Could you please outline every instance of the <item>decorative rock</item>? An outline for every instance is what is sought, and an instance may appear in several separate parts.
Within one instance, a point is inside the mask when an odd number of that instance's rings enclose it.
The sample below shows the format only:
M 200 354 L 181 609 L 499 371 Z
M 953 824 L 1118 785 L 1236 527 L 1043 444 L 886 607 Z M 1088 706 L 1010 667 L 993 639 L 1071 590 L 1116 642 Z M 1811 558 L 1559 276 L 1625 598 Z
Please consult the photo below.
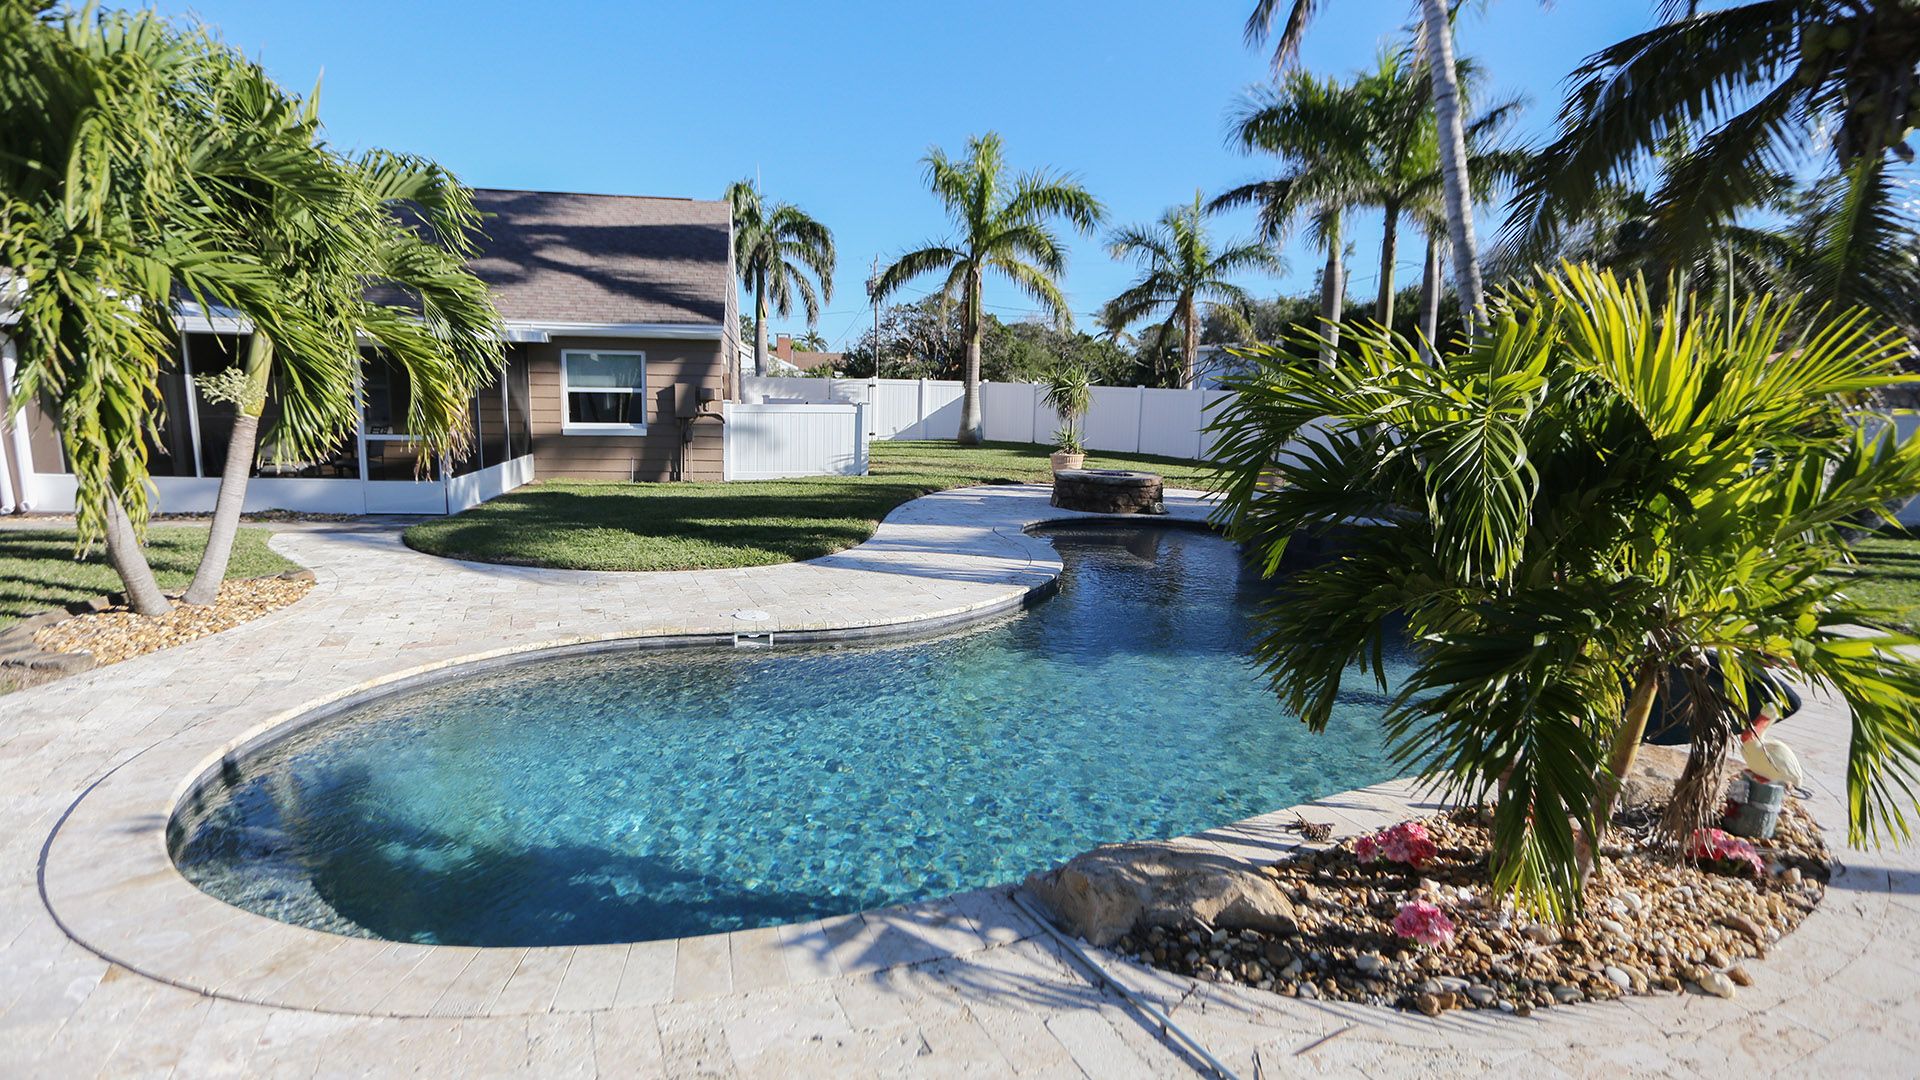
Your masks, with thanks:
M 1742 966 L 1736 965 L 1727 970 L 1726 974 L 1730 981 L 1741 987 L 1748 987 L 1753 985 L 1753 979 L 1750 973 Z
M 1484 1008 L 1491 1006 L 1497 1000 L 1497 994 L 1492 988 L 1482 985 L 1475 984 L 1467 987 L 1465 992 L 1467 996 L 1477 1007 Z
M 1722 998 L 1732 998 L 1735 994 L 1735 984 L 1726 974 L 1706 968 L 1699 968 L 1694 971 L 1692 980 L 1703 992 Z
M 1365 953 L 1354 958 L 1353 965 L 1355 969 L 1365 974 L 1375 974 L 1387 966 L 1387 960 L 1375 953 Z
M 1030 875 L 1023 884 L 1063 930 L 1096 946 L 1107 947 L 1129 932 L 1155 924 L 1184 924 L 1195 920 L 1223 929 L 1249 928 L 1276 933 L 1291 933 L 1297 926 L 1294 907 L 1270 877 L 1222 855 L 1160 843 L 1135 843 L 1101 846 L 1055 869 Z
M 1632 992 L 1634 984 L 1632 977 L 1626 970 L 1614 965 L 1609 965 L 1603 968 L 1603 973 L 1606 980 L 1624 992 Z
M 1428 1017 L 1436 1017 L 1441 1013 L 1442 1007 L 1439 996 L 1428 993 L 1422 993 L 1415 996 L 1414 1005 L 1417 1010 Z

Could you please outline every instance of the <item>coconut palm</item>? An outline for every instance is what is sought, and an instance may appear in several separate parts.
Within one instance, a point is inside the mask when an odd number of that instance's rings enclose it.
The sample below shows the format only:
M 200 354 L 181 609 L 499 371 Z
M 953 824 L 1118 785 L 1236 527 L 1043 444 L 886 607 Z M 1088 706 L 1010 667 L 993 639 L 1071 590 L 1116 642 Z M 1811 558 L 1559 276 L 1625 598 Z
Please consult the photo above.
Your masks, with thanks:
M 1823 173 L 1834 211 L 1827 219 L 1815 258 L 1823 267 L 1820 297 L 1837 302 L 1867 304 L 1893 318 L 1901 315 L 1886 306 L 1883 286 L 1889 273 L 1912 278 L 1912 241 L 1899 222 L 1907 214 L 1903 192 L 1886 174 L 1890 159 L 1914 160 L 1905 136 L 1920 110 L 1920 7 L 1906 0 L 1764 0 L 1697 12 L 1695 4 L 1668 0 L 1662 25 L 1597 52 L 1576 70 L 1563 112 L 1563 130 L 1520 187 L 1509 235 L 1532 251 L 1551 249 L 1556 233 L 1578 223 L 1604 202 L 1608 189 L 1655 161 L 1663 166 L 1649 208 L 1652 235 L 1668 262 L 1681 263 L 1714 246 L 1716 231 L 1767 198 L 1784 173 Z M 1677 131 L 1698 134 L 1675 160 L 1659 161 Z
M 1384 52 L 1374 69 L 1361 77 L 1358 89 L 1368 104 L 1371 132 L 1365 151 L 1369 189 L 1365 201 L 1381 209 L 1384 219 L 1374 319 L 1382 325 L 1392 326 L 1399 226 L 1405 218 L 1422 225 L 1437 224 L 1443 237 L 1446 231 L 1445 180 L 1439 156 L 1439 141 L 1426 62 L 1414 60 L 1410 49 Z M 1498 184 L 1514 178 L 1531 159 L 1527 153 L 1499 146 L 1495 141 L 1522 106 L 1518 98 L 1505 98 L 1481 110 L 1470 111 L 1465 127 L 1468 182 L 1474 199 L 1485 202 Z M 1463 112 L 1480 77 L 1478 66 L 1463 58 L 1457 66 Z
M 1131 258 L 1142 266 L 1142 276 L 1103 308 L 1102 323 L 1111 331 L 1164 312 L 1169 326 L 1177 324 L 1180 332 L 1180 386 L 1193 387 L 1203 303 L 1245 306 L 1249 294 L 1229 279 L 1235 274 L 1255 270 L 1278 270 L 1281 262 L 1265 242 L 1231 242 L 1217 251 L 1205 226 L 1205 200 L 1198 191 L 1191 205 L 1168 209 L 1154 227 L 1131 226 L 1116 232 L 1109 243 L 1114 258 Z
M 1322 358 L 1330 363 L 1338 346 L 1346 291 L 1344 217 L 1365 202 L 1372 187 L 1365 150 L 1370 138 L 1369 104 L 1354 84 L 1292 71 L 1271 87 L 1249 94 L 1232 125 L 1232 139 L 1248 152 L 1266 152 L 1279 157 L 1288 170 L 1281 176 L 1236 187 L 1213 199 L 1210 210 L 1251 204 L 1257 206 L 1262 236 L 1271 242 L 1280 243 L 1303 217 L 1310 222 L 1314 242 L 1326 255 L 1321 281 Z
M 831 230 L 790 203 L 767 203 L 754 180 L 747 179 L 730 184 L 724 196 L 732 208 L 734 264 L 742 282 L 754 295 L 754 375 L 766 374 L 768 349 L 767 319 L 770 309 L 782 317 L 790 316 L 797 296 L 810 326 L 817 321 L 823 301 L 830 301 L 836 256 Z
M 1484 301 L 1475 235 L 1466 132 L 1453 41 L 1452 12 L 1446 0 L 1418 0 L 1421 14 L 1420 42 L 1432 88 L 1432 104 L 1437 126 L 1438 148 L 1445 215 L 1454 264 L 1456 290 L 1470 323 Z M 1276 71 L 1296 61 L 1305 31 L 1324 0 L 1293 0 L 1283 3 L 1288 15 L 1272 56 Z M 1248 43 L 1257 45 L 1271 38 L 1284 0 L 1257 0 L 1244 29 Z
M 1071 177 L 1040 170 L 1009 176 L 999 134 L 991 132 L 968 139 L 966 156 L 956 162 L 937 146 L 925 158 L 927 183 L 946 210 L 958 235 L 947 241 L 904 253 L 880 272 L 868 289 L 876 304 L 919 276 L 945 271 L 939 291 L 943 304 L 961 302 L 966 348 L 958 441 L 969 446 L 981 442 L 980 379 L 982 328 L 981 295 L 987 270 L 1002 274 L 1043 307 L 1060 326 L 1071 325 L 1071 314 L 1056 281 L 1065 268 L 1065 252 L 1048 222 L 1059 217 L 1084 234 L 1093 230 L 1105 216 L 1100 203 Z
M 1898 382 L 1899 336 L 1875 330 L 1861 314 L 1808 318 L 1768 298 L 1749 302 L 1728 320 L 1717 306 L 1677 294 L 1655 304 L 1644 285 L 1577 267 L 1505 295 L 1477 334 L 1429 363 L 1412 342 L 1372 329 L 1357 335 L 1352 363 L 1331 369 L 1278 349 L 1266 350 L 1217 424 L 1228 483 L 1224 520 L 1272 569 L 1295 534 L 1341 527 L 1341 558 L 1291 573 L 1257 647 L 1283 700 L 1314 729 L 1324 725 L 1351 664 L 1376 671 L 1381 641 L 1402 626 L 1419 645 L 1418 668 L 1399 690 L 1385 724 L 1399 758 L 1465 799 L 1494 798 L 1493 881 L 1550 916 L 1573 912 L 1662 679 L 1677 670 L 1699 691 L 1688 715 L 1694 746 L 1668 825 L 1689 836 L 1764 672 L 1831 689 L 1851 708 L 1850 837 L 1857 842 L 1909 833 L 1908 804 L 1920 779 L 1920 661 L 1903 653 L 1890 614 L 1848 595 L 1848 524 L 1920 489 L 1920 440 L 1901 445 L 1859 410 L 1862 394 Z M 1304 450 L 1283 451 L 1308 423 L 1319 429 Z

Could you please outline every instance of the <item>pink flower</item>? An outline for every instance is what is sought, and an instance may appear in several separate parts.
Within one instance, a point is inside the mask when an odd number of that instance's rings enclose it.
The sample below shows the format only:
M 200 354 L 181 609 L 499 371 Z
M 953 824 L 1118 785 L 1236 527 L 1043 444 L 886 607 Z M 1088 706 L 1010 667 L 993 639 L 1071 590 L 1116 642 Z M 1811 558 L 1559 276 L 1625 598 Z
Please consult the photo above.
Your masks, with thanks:
M 1756 878 L 1765 877 L 1765 861 L 1749 842 L 1731 835 L 1718 828 L 1702 828 L 1696 830 L 1689 842 L 1688 856 L 1697 861 L 1720 862 L 1735 864 L 1750 869 Z
M 1406 864 L 1418 868 L 1437 855 L 1437 847 L 1422 824 L 1415 822 L 1404 822 L 1385 831 L 1382 851 L 1385 857 L 1392 861 Z
M 1360 863 L 1370 863 L 1374 861 L 1381 855 L 1382 842 L 1378 836 L 1370 835 L 1359 838 L 1355 842 L 1353 848 L 1356 857 Z
M 1448 945 L 1453 941 L 1455 929 L 1454 924 L 1438 906 L 1426 901 L 1414 901 L 1401 905 L 1392 925 L 1394 932 L 1401 937 L 1409 938 L 1428 946 Z
M 1377 833 L 1355 840 L 1353 848 L 1356 858 L 1363 863 L 1370 863 L 1380 858 L 1418 868 L 1437 856 L 1437 846 L 1424 826 L 1417 822 L 1404 822 Z

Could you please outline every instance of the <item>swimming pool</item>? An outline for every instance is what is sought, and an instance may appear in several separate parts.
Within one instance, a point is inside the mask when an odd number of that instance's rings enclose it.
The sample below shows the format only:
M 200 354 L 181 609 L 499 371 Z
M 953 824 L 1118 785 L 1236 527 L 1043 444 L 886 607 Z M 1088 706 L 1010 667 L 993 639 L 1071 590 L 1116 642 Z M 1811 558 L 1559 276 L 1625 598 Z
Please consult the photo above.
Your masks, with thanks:
M 931 640 L 838 647 L 648 650 L 531 661 L 365 704 L 292 735 L 202 789 L 177 812 L 169 832 L 175 863 L 188 878 L 217 898 L 285 922 L 352 935 L 451 945 L 538 946 L 638 941 L 802 921 L 1011 881 L 1103 842 L 1186 834 L 1393 776 L 1377 722 L 1385 701 L 1370 679 L 1352 679 L 1325 734 L 1312 735 L 1282 710 L 1249 658 L 1253 614 L 1268 592 L 1230 543 L 1208 533 L 1149 525 L 1044 529 L 1066 565 L 1057 594 L 1021 614 Z

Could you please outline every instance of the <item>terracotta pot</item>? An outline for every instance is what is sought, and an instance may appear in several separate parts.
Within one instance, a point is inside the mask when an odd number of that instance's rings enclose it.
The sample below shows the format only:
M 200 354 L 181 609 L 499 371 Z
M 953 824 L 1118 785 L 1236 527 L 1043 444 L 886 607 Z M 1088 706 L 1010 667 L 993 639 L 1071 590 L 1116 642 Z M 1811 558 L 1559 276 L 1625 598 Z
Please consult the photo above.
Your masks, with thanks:
M 1055 474 L 1063 470 L 1076 470 L 1084 467 L 1085 453 L 1072 453 L 1064 451 L 1056 451 L 1050 455 L 1051 469 Z

